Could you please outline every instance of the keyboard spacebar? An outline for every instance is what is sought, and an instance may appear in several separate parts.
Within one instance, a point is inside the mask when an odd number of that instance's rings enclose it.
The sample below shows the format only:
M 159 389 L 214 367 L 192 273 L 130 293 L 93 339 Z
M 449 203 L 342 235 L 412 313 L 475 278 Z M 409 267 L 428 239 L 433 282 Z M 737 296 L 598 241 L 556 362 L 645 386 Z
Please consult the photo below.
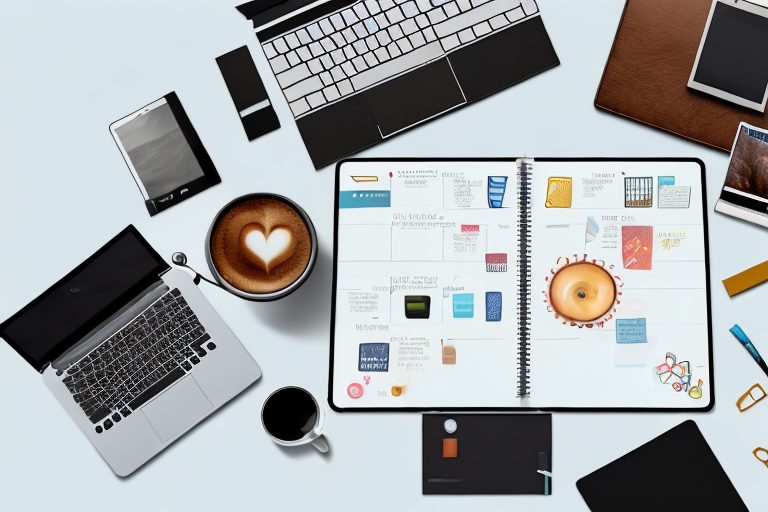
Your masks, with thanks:
M 521 5 L 520 0 L 491 0 L 491 1 L 449 19 L 433 26 L 438 39 L 470 27 L 518 7 Z
M 185 372 L 181 367 L 177 367 L 151 385 L 135 398 L 128 404 L 133 411 L 167 388 L 177 380 L 184 376 Z
M 350 78 L 355 90 L 360 90 L 392 77 L 396 75 L 440 57 L 444 55 L 442 47 L 438 41 L 434 41 L 399 57 L 392 59 L 360 73 Z

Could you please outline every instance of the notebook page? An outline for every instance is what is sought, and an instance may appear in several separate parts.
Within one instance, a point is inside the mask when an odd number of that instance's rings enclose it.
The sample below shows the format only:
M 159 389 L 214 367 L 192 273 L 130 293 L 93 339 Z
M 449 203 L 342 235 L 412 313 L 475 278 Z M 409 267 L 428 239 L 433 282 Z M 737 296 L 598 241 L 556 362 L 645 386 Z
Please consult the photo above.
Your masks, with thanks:
M 708 325 L 705 250 L 700 166 L 695 162 L 546 162 L 534 162 L 532 190 L 531 365 L 531 402 L 534 407 L 659 408 L 703 408 L 710 403 Z
M 341 408 L 376 408 L 518 407 L 517 393 L 517 196 L 515 162 L 416 162 L 348 161 L 340 166 L 336 284 L 331 396 L 333 404 Z

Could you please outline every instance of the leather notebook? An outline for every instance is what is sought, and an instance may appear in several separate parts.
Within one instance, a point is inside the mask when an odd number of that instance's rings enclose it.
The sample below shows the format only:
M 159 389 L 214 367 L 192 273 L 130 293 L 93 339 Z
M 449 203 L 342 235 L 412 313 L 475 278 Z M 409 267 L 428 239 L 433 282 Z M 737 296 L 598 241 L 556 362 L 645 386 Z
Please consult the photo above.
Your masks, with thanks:
M 614 42 L 595 100 L 596 107 L 673 133 L 682 137 L 729 152 L 739 124 L 742 121 L 768 129 L 768 116 L 690 89 L 687 85 L 711 6 L 711 0 L 628 0 Z

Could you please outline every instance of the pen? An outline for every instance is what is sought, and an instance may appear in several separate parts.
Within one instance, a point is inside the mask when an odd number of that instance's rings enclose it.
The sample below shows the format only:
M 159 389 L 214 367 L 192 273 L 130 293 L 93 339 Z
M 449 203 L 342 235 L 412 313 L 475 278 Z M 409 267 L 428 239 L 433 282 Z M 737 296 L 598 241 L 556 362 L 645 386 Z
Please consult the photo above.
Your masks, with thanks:
M 764 373 L 768 376 L 768 366 L 750 340 L 737 323 L 729 330 L 745 348 L 760 367 Z

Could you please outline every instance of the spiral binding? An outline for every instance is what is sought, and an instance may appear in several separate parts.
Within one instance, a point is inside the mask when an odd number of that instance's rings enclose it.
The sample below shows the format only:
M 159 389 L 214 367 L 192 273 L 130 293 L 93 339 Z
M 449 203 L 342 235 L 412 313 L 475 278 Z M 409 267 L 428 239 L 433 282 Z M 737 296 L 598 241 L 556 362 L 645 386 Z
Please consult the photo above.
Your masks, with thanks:
M 530 396 L 530 308 L 531 304 L 530 293 L 531 271 L 530 267 L 531 215 L 530 190 L 532 177 L 530 173 L 533 167 L 534 162 L 533 158 L 521 158 L 516 161 L 517 173 L 519 215 L 517 244 L 518 244 L 517 274 L 519 286 L 518 295 L 519 336 L 518 357 L 518 385 L 517 398 L 526 398 Z

